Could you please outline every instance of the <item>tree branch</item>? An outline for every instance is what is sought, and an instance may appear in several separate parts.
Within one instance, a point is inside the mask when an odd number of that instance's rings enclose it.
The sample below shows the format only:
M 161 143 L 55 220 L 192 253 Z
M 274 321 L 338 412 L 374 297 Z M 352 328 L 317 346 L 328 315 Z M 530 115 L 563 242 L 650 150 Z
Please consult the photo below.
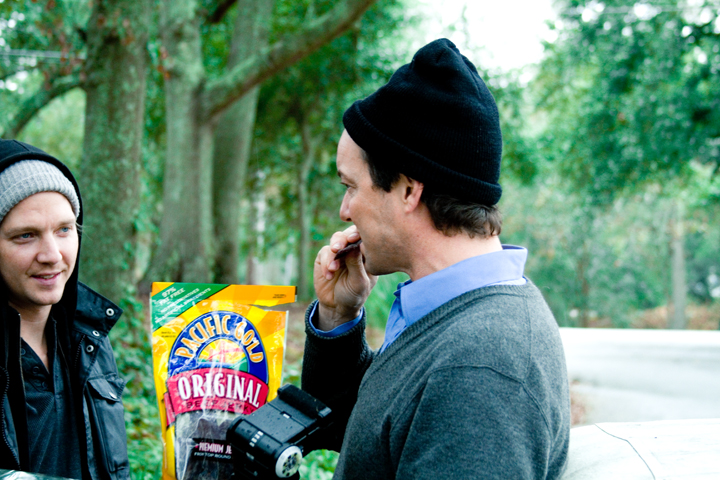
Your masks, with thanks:
M 72 89 L 81 86 L 81 79 L 77 73 L 54 80 L 49 88 L 42 88 L 22 104 L 19 110 L 6 126 L 0 137 L 11 139 L 16 137 L 32 118 L 44 107 L 54 99 L 62 95 Z
M 9 78 L 22 72 L 32 72 L 40 68 L 42 64 L 39 62 L 34 65 L 0 65 L 0 80 L 6 80 Z
M 220 0 L 215 6 L 214 10 L 209 13 L 205 21 L 210 24 L 216 24 L 220 22 L 224 17 L 227 12 L 238 0 Z
M 376 0 L 341 0 L 326 14 L 306 23 L 306 27 L 296 33 L 284 37 L 265 50 L 241 63 L 220 78 L 207 82 L 202 99 L 206 118 L 210 118 L 220 113 L 249 90 L 280 71 L 312 53 L 342 34 L 354 24 Z
M 11 70 L 4 72 L 0 72 L 0 81 L 3 81 L 27 69 L 23 67 L 23 68 L 18 67 L 17 69 Z

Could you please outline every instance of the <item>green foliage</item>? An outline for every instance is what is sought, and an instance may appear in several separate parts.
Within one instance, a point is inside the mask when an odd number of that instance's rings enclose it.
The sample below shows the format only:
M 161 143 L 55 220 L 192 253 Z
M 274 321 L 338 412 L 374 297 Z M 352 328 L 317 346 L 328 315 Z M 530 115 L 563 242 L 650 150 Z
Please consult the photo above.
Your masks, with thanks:
M 84 129 L 85 94 L 81 89 L 75 89 L 54 100 L 43 109 L 31 120 L 18 137 L 18 139 L 42 149 L 66 163 L 71 170 L 77 171 L 82 153 L 82 148 Z
M 720 164 L 720 119 L 718 111 L 720 76 L 720 4 L 714 0 L 694 7 L 684 1 L 668 2 L 600 1 L 560 1 L 561 16 L 555 27 L 559 38 L 547 46 L 537 77 L 523 94 L 537 107 L 528 113 L 534 124 L 532 129 L 518 125 L 537 167 L 535 181 L 521 185 L 506 177 L 504 240 L 529 246 L 528 275 L 539 285 L 561 324 L 577 326 L 595 322 L 617 326 L 630 326 L 640 311 L 665 305 L 672 296 L 670 232 L 678 202 L 684 206 L 689 290 L 696 301 L 713 302 L 714 273 L 720 267 L 713 244 L 718 230 L 705 220 L 717 207 L 717 169 Z
M 330 480 L 333 475 L 339 454 L 336 452 L 325 450 L 312 451 L 307 457 L 305 457 L 299 471 L 300 477 L 304 480 Z
M 369 326 L 380 329 L 384 329 L 390 309 L 395 299 L 394 293 L 398 285 L 410 279 L 406 274 L 399 272 L 393 274 L 380 276 L 376 285 L 367 300 L 365 306 Z
M 720 243 L 720 227 L 716 220 L 720 215 L 720 176 L 709 166 L 692 165 L 694 172 L 681 192 L 674 194 L 683 198 L 689 209 L 687 217 L 686 249 L 689 254 L 687 260 L 687 280 L 689 293 L 695 301 L 706 304 L 716 301 L 720 298 L 720 251 L 717 247 Z
M 588 192 L 589 201 L 608 205 L 616 195 L 653 181 L 661 181 L 688 174 L 690 160 L 720 166 L 720 154 L 716 144 L 720 134 L 720 36 L 716 24 L 720 6 L 717 2 L 707 2 L 703 8 L 692 8 L 681 0 L 674 6 L 663 2 L 651 1 L 638 8 L 633 0 L 616 0 L 602 4 L 595 2 L 561 2 L 562 22 L 558 41 L 547 46 L 547 59 L 543 62 L 539 80 L 541 105 L 549 114 L 545 143 L 567 179 L 577 188 Z
M 517 76 L 518 72 L 513 72 L 493 77 L 486 73 L 480 72 L 487 81 L 498 106 L 503 137 L 503 153 L 502 157 L 503 179 L 511 177 L 526 185 L 531 184 L 535 179 L 538 172 L 539 152 L 535 144 L 535 140 L 530 137 L 528 130 L 530 110 L 526 96 L 526 89 L 521 84 Z
M 0 4 L 0 36 L 4 41 L 0 46 L 45 52 L 51 51 L 56 53 L 63 51 L 71 57 L 83 48 L 82 33 L 77 30 L 83 28 L 89 16 L 90 10 L 85 2 L 79 2 L 72 0 L 57 0 L 50 2 L 29 2 L 21 0 L 9 0 Z M 26 56 L 22 61 L 14 62 L 8 62 L 35 68 L 39 63 L 41 68 L 64 63 L 50 57 L 37 57 L 34 61 Z M 0 66 L 7 67 L 3 63 L 9 59 L 0 62 Z
M 24 102 L 43 89 L 49 89 L 56 80 L 78 71 L 84 54 L 84 29 L 90 10 L 85 2 L 56 0 L 51 2 L 24 2 L 15 0 L 0 3 L 0 50 L 13 50 L 12 54 L 0 55 L 0 111 L 4 112 L 0 120 L 0 135 L 13 117 L 18 115 Z M 24 56 L 18 53 L 25 50 Z
M 715 298 L 710 294 L 720 283 L 715 275 L 720 271 L 720 256 L 717 247 L 720 230 L 710 219 L 718 214 L 719 204 L 709 205 L 701 199 L 711 198 L 716 190 L 718 180 L 708 168 L 698 170 L 689 185 L 654 185 L 641 192 L 616 198 L 610 206 L 601 208 L 587 204 L 584 197 L 566 186 L 563 177 L 546 164 L 539 174 L 541 180 L 529 186 L 511 182 L 504 183 L 505 192 L 501 205 L 506 217 L 503 232 L 503 242 L 525 246 L 530 250 L 525 274 L 539 286 L 561 326 L 580 326 L 584 314 L 592 323 L 620 327 L 630 326 L 639 312 L 665 305 L 671 293 L 670 228 L 675 202 L 682 197 L 696 198 L 695 203 L 689 202 L 685 223 L 687 233 L 686 248 L 688 255 L 687 282 L 691 296 L 696 302 L 711 303 L 720 295 L 720 290 L 715 290 Z
M 128 440 L 128 450 L 132 478 L 138 480 L 151 480 L 157 478 L 162 465 L 162 445 L 160 437 L 160 420 L 154 384 L 151 344 L 149 337 L 149 316 L 145 315 L 144 305 L 129 295 L 119 304 L 124 311 L 120 321 L 111 332 L 110 339 L 115 352 L 119 370 L 127 383 L 123 398 L 125 410 L 125 418 Z

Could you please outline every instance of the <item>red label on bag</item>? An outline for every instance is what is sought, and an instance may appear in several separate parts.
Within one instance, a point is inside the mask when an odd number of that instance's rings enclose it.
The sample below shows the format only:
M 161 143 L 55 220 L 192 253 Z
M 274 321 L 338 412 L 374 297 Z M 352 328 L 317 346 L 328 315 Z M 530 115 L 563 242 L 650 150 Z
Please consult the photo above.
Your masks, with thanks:
M 173 418 L 183 413 L 201 410 L 218 410 L 237 413 L 249 414 L 266 403 L 268 392 L 268 385 L 253 376 L 246 373 L 224 368 L 205 368 L 179 373 L 169 378 L 167 382 L 169 401 L 166 405 L 171 412 Z

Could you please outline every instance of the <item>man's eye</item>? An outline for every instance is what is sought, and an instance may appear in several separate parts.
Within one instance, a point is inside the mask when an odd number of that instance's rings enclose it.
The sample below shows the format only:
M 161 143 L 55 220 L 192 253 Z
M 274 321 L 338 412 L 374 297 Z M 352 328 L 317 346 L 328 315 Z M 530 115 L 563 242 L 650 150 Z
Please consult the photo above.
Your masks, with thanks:
M 15 238 L 22 239 L 28 239 L 32 238 L 32 234 L 30 233 L 24 233 L 19 235 Z

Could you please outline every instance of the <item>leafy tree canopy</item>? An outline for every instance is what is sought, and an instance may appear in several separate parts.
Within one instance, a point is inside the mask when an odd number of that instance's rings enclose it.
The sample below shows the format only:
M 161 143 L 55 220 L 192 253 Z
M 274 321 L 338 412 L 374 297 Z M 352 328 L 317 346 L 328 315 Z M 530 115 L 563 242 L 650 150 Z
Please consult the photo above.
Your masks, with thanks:
M 619 0 L 605 1 L 560 1 L 561 19 L 555 24 L 559 38 L 547 47 L 547 55 L 539 74 L 540 104 L 548 113 L 548 130 L 543 140 L 550 158 L 559 165 L 564 175 L 576 187 L 588 192 L 593 203 L 607 204 L 615 194 L 653 181 L 660 182 L 688 175 L 693 162 L 720 167 L 720 1 L 708 0 L 699 5 L 683 0 L 675 2 Z

